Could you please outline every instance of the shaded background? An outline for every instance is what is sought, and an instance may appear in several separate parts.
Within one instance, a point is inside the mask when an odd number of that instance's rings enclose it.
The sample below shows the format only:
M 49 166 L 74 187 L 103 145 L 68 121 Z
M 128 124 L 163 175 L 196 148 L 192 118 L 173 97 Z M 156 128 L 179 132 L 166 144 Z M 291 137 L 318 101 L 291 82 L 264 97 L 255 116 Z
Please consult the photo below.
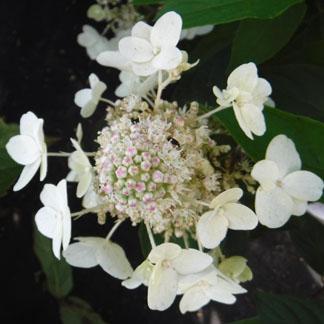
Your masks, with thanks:
M 74 136 L 76 124 L 80 121 L 79 110 L 73 103 L 74 93 L 86 85 L 88 75 L 93 71 L 107 83 L 111 98 L 116 85 L 118 72 L 111 70 L 107 71 L 88 58 L 84 50 L 76 42 L 76 37 L 85 23 L 95 25 L 86 18 L 86 10 L 92 2 L 87 0 L 0 0 L 0 115 L 8 122 L 18 122 L 21 115 L 29 109 L 45 120 L 45 133 L 56 143 L 50 147 L 50 151 L 61 150 L 71 151 L 71 147 L 64 139 Z M 82 270 L 78 269 L 74 270 L 74 287 L 71 295 L 77 296 L 88 302 L 108 323 L 182 323 L 217 322 L 216 312 L 226 322 L 255 315 L 254 292 L 258 289 L 280 293 L 288 293 L 305 296 L 315 294 L 318 288 L 292 244 L 288 234 L 283 231 L 270 233 L 243 247 L 243 254 L 248 256 L 249 264 L 255 275 L 254 281 L 248 285 L 250 294 L 239 296 L 237 304 L 233 306 L 226 306 L 213 303 L 197 314 L 181 315 L 176 302 L 171 309 L 161 313 L 150 311 L 146 304 L 146 289 L 142 287 L 133 291 L 127 290 L 120 285 L 120 281 L 113 279 L 98 268 Z M 59 304 L 46 290 L 40 265 L 33 251 L 33 218 L 35 213 L 41 206 L 38 196 L 43 186 L 35 178 L 30 185 L 17 194 L 10 194 L 0 200 L 0 286 L 1 292 L 0 323 L 60 323 Z M 116 235 L 116 241 L 121 242 L 134 266 L 138 264 L 142 258 L 136 229 L 123 225 Z M 105 235 L 111 225 L 98 226 L 94 217 L 89 217 L 80 220 L 73 230 L 73 236 L 84 235 Z M 58 157 L 49 160 L 49 172 L 46 182 L 57 183 L 67 172 L 66 161 Z M 85 141 L 89 148 L 93 145 L 91 142 L 100 126 L 100 118 L 105 113 L 99 109 L 91 120 L 83 122 L 84 128 L 89 137 Z M 223 79 L 225 68 L 221 66 L 215 70 L 219 79 Z M 71 208 L 74 212 L 80 208 L 77 202 L 71 199 Z M 213 80 L 206 80 L 206 90 L 213 84 Z M 75 187 L 69 185 L 71 198 Z M 226 48 L 219 62 L 228 54 Z M 316 112 L 309 111 L 309 115 L 316 117 Z M 184 45 L 190 50 L 190 43 Z

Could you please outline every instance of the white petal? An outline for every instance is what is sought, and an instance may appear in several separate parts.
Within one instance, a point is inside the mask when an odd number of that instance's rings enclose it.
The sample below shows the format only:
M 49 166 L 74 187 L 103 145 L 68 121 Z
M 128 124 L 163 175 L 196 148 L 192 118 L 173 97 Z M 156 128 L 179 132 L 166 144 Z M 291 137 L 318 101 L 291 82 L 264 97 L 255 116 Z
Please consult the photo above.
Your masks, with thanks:
M 201 287 L 197 286 L 198 287 L 193 287 L 187 291 L 185 293 L 181 299 L 179 305 L 180 310 L 182 314 L 186 313 L 187 311 L 192 312 L 197 311 L 204 306 L 209 303 L 210 299 L 205 293 L 203 289 Z
M 57 220 L 56 225 L 54 232 L 54 234 L 52 240 L 52 249 L 54 254 L 57 259 L 60 259 L 60 253 L 62 241 L 62 232 L 63 230 L 61 221 Z
M 93 115 L 97 107 L 98 102 L 91 100 L 86 105 L 81 108 L 80 115 L 84 118 L 88 118 Z
M 64 251 L 68 246 L 70 242 L 71 238 L 71 217 L 69 209 L 66 209 L 65 213 L 63 213 L 62 218 L 63 216 L 62 223 L 62 245 Z
M 106 84 L 104 82 L 100 81 L 93 87 L 93 100 L 97 103 L 99 102 L 101 98 L 103 93 L 104 93 L 107 88 Z
M 324 185 L 322 179 L 313 173 L 308 171 L 296 171 L 289 174 L 284 178 L 283 183 L 283 189 L 290 195 L 296 199 L 307 201 L 315 201 L 321 198 L 323 191 Z
M 92 181 L 92 177 L 91 173 L 84 173 L 80 178 L 80 180 L 77 187 L 77 194 L 76 194 L 78 198 L 80 198 L 84 196 L 88 190 L 90 186 Z
M 175 299 L 177 292 L 178 280 L 178 276 L 175 270 L 170 267 L 163 267 L 159 262 L 154 268 L 149 281 L 148 290 L 148 305 L 151 310 L 157 310 L 162 311 L 170 307 Z
M 152 249 L 148 256 L 148 259 L 153 263 L 157 263 L 164 260 L 170 260 L 174 259 L 178 256 L 180 255 L 181 251 L 182 250 L 180 246 L 174 243 L 164 243 L 159 245 Z
M 130 71 L 130 61 L 123 56 L 121 54 L 119 51 L 106 51 L 104 52 L 99 54 L 96 59 L 98 63 L 102 65 L 116 68 L 120 70 Z
M 90 268 L 98 265 L 98 264 L 95 253 L 96 247 L 80 242 L 76 243 L 74 243 L 68 246 L 68 247 L 63 253 L 63 255 L 67 262 L 68 263 L 73 266 L 83 268 Z
M 125 279 L 132 275 L 133 270 L 128 260 L 122 247 L 117 244 L 110 241 L 106 241 L 97 251 L 97 259 L 99 264 L 103 269 L 105 271 L 112 276 L 118 279 Z
M 88 25 L 84 25 L 82 29 L 83 29 L 83 33 L 81 33 L 77 36 L 77 40 L 78 44 L 84 47 L 86 47 L 90 46 L 96 42 L 99 35 L 98 33 L 92 26 Z
M 242 189 L 238 188 L 231 188 L 221 193 L 213 199 L 210 205 L 210 208 L 215 209 L 224 205 L 231 202 L 236 202 L 242 197 L 243 193 Z
M 40 165 L 40 160 L 38 160 L 33 163 L 25 166 L 22 171 L 16 183 L 13 188 L 13 191 L 18 191 L 25 187 L 31 180 L 33 178 L 37 171 Z
M 42 155 L 41 155 L 40 172 L 40 181 L 43 181 L 45 178 L 47 174 L 48 163 L 47 162 L 47 149 L 45 144 L 44 143 L 43 150 Z
M 138 76 L 149 76 L 157 72 L 157 68 L 152 64 L 152 61 L 145 63 L 137 63 L 133 62 L 132 65 L 132 71 Z
M 151 32 L 151 42 L 154 47 L 162 48 L 163 47 L 171 47 L 176 46 L 179 41 L 182 27 L 182 21 L 181 16 L 176 13 L 172 11 L 168 12 L 159 18 L 154 25 Z
M 293 202 L 291 198 L 281 189 L 277 187 L 272 190 L 268 191 L 264 191 L 260 186 L 256 192 L 255 205 L 256 214 L 261 224 L 262 224 L 270 228 L 277 228 L 283 226 L 289 219 L 292 214 L 293 206 Z
M 241 204 L 235 203 L 227 203 L 223 208 L 224 212 L 224 216 L 227 218 L 229 225 L 228 227 L 233 230 L 251 230 L 255 228 L 257 226 L 258 222 L 257 216 L 255 214 L 251 209 Z
M 57 189 L 59 193 L 60 197 L 60 202 L 62 202 L 62 206 L 64 206 L 64 208 L 68 206 L 67 193 L 67 183 L 65 179 L 62 179 L 57 185 Z
M 236 119 L 240 127 L 247 137 L 253 140 L 253 136 L 251 132 L 251 131 L 246 123 L 246 122 L 244 118 L 240 107 L 234 102 L 233 104 L 233 108 L 235 116 Z
M 322 203 L 312 203 L 314 204 L 309 204 L 307 210 L 308 212 L 322 223 L 324 224 L 324 204 Z
M 248 291 L 245 289 L 237 283 L 220 272 L 219 273 L 218 280 L 216 285 L 223 290 L 227 291 L 233 294 L 240 294 L 245 293 Z
M 36 213 L 35 218 L 35 222 L 38 229 L 40 233 L 49 238 L 53 238 L 56 229 L 57 221 L 57 215 L 56 211 L 51 208 L 47 207 L 43 207 Z
M 231 304 L 235 303 L 236 299 L 236 297 L 232 294 L 226 290 L 222 289 L 223 288 L 218 285 L 214 286 L 212 286 L 207 289 L 206 292 L 209 298 L 217 302 L 225 304 Z
M 142 38 L 134 37 L 126 37 L 122 39 L 121 39 L 119 43 L 119 50 L 121 54 L 122 55 L 127 59 L 133 62 L 141 63 L 149 61 L 153 58 L 153 49 L 150 43 L 146 40 Z
M 223 98 L 223 94 L 221 90 L 216 86 L 213 86 L 212 91 L 213 89 L 213 92 L 217 99 L 218 98 Z
M 211 256 L 207 254 L 194 249 L 183 249 L 180 254 L 181 255 L 177 256 L 173 261 L 172 259 L 172 264 L 175 269 L 178 273 L 182 275 L 186 275 L 199 272 L 203 270 L 209 266 L 212 262 L 213 260 Z
M 253 101 L 259 106 L 263 105 L 268 99 L 272 92 L 272 89 L 270 83 L 266 80 L 262 78 L 259 78 L 256 86 L 252 93 L 253 97 Z
M 11 158 L 18 163 L 23 165 L 27 165 L 32 163 L 36 161 L 40 156 L 40 150 L 37 144 L 33 138 L 29 136 L 23 135 L 18 135 L 11 137 L 6 145 L 6 149 Z
M 59 191 L 55 185 L 51 184 L 45 184 L 42 191 L 40 195 L 40 199 L 44 206 L 50 207 L 51 208 L 55 210 L 63 210 L 66 206 L 66 205 L 63 200 L 62 202 L 62 197 Z
M 197 231 L 199 239 L 204 247 L 211 249 L 217 247 L 220 243 L 226 236 L 228 226 L 228 222 L 226 218 L 222 216 L 217 214 L 213 210 L 202 215 L 199 220 L 197 226 Z
M 296 149 L 294 142 L 285 135 L 278 135 L 272 139 L 267 148 L 266 153 L 266 159 L 274 161 L 277 165 L 279 169 L 280 176 L 284 176 L 291 172 L 296 171 L 301 169 L 301 162 L 300 157 Z
M 132 29 L 131 34 L 133 37 L 137 37 L 146 39 L 146 40 L 150 41 L 150 36 L 152 28 L 152 27 L 144 22 L 140 21 L 135 24 Z
M 181 63 L 182 59 L 182 54 L 180 50 L 178 48 L 174 47 L 168 47 L 163 49 L 162 49 L 160 53 L 156 56 L 154 58 L 152 61 L 153 66 L 157 69 L 160 70 L 171 70 L 175 68 Z
M 257 162 L 253 167 L 252 172 L 251 170 L 251 175 L 254 179 L 258 181 L 264 190 L 270 190 L 274 188 L 276 182 L 279 178 L 279 171 L 278 167 L 276 163 L 270 160 L 264 160 Z
M 33 112 L 29 111 L 21 116 L 20 123 L 20 134 L 32 137 L 36 136 L 35 135 L 35 130 L 37 130 L 39 126 L 40 122 L 41 124 L 43 123 L 42 119 L 38 119 L 36 115 Z
M 137 267 L 130 278 L 122 282 L 123 286 L 129 289 L 134 289 L 143 284 L 147 286 L 151 275 L 153 270 L 153 266 L 152 265 L 149 261 L 145 260 Z
M 92 97 L 92 90 L 90 89 L 81 89 L 83 90 L 79 90 L 75 95 L 74 99 L 74 103 L 78 106 L 82 108 L 83 107 L 90 101 L 91 101 Z
M 292 215 L 297 216 L 301 216 L 305 214 L 307 210 L 308 204 L 306 201 L 296 200 L 298 199 L 293 199 L 293 206 Z
M 246 63 L 248 64 L 243 64 L 238 67 L 229 75 L 228 79 L 227 84 L 229 88 L 235 87 L 241 90 L 248 92 L 252 92 L 256 86 L 258 81 L 257 68 L 255 64 L 253 63 Z
M 241 115 L 243 116 L 245 123 L 252 133 L 257 134 L 255 135 L 261 136 L 264 134 L 266 130 L 266 126 L 265 121 L 262 110 L 260 108 L 253 104 L 244 104 L 241 108 Z

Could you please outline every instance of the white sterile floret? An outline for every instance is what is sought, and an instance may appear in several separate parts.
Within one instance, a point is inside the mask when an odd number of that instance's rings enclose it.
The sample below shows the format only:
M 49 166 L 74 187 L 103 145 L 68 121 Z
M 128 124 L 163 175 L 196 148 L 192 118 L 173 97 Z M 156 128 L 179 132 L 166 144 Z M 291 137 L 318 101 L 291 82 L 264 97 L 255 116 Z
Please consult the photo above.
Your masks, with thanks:
M 307 212 L 314 217 L 323 224 L 324 224 L 324 204 L 322 203 L 313 203 L 308 205 Z
M 44 206 L 39 210 L 35 216 L 35 220 L 38 230 L 45 236 L 52 239 L 52 247 L 54 255 L 60 260 L 60 256 L 61 244 L 64 250 L 67 248 L 71 237 L 71 216 L 67 198 L 66 180 L 62 179 L 56 186 L 52 184 L 45 184 L 43 189 L 40 195 L 40 199 Z
M 63 252 L 63 256 L 70 265 L 82 268 L 90 268 L 99 265 L 105 272 L 118 279 L 125 279 L 131 276 L 133 271 L 124 251 L 121 246 L 107 239 L 98 237 L 79 237 L 75 239 L 80 242 L 70 244 L 67 249 Z
M 99 79 L 96 75 L 92 73 L 89 77 L 90 88 L 83 89 L 78 91 L 75 95 L 74 100 L 75 104 L 81 108 L 80 114 L 84 118 L 88 118 L 94 113 L 103 93 L 107 88 L 106 84 L 99 80 Z
M 157 20 L 153 27 L 143 22 L 136 23 L 132 29 L 131 36 L 122 38 L 119 42 L 119 51 L 107 51 L 100 54 L 97 58 L 98 63 L 107 66 L 114 67 L 121 70 L 131 71 L 139 76 L 149 76 L 160 70 L 171 70 L 175 68 L 180 64 L 182 57 L 181 51 L 176 47 L 180 39 L 182 24 L 182 19 L 176 12 L 168 12 Z
M 203 214 L 198 221 L 197 228 L 198 237 L 204 247 L 211 249 L 217 247 L 225 237 L 228 229 L 239 230 L 253 230 L 257 225 L 258 221 L 254 211 L 243 205 L 238 203 L 244 192 L 239 188 L 233 188 L 223 192 L 213 199 L 209 206 L 211 210 Z
M 148 257 L 148 260 L 154 265 L 148 284 L 148 305 L 150 309 L 163 311 L 164 310 L 171 306 L 177 294 L 178 286 L 180 275 L 187 275 L 199 272 L 208 267 L 212 262 L 212 257 L 204 253 L 194 249 L 182 249 L 179 245 L 172 243 L 164 243 L 154 248 L 153 248 Z
M 184 29 L 182 30 L 180 38 L 182 40 L 184 39 L 191 40 L 198 36 L 204 35 L 209 33 L 213 30 L 214 26 L 212 25 L 204 25 L 206 26 L 191 27 L 193 28 Z
M 68 161 L 68 165 L 71 170 L 67 176 L 67 181 L 78 182 L 77 191 L 76 195 L 79 199 L 84 196 L 88 190 L 92 182 L 93 176 L 93 172 L 92 167 L 88 158 L 80 146 L 78 142 L 73 139 L 71 139 L 73 145 L 76 150 L 69 156 Z
M 77 40 L 78 44 L 86 48 L 87 53 L 90 58 L 90 59 L 95 60 L 99 54 L 105 51 L 109 50 L 113 49 L 112 48 L 109 41 L 103 36 L 98 33 L 96 29 L 89 25 L 84 25 L 82 28 L 83 32 L 81 33 L 77 36 Z
M 132 95 L 137 95 L 141 97 L 145 97 L 149 91 L 157 87 L 158 83 L 158 78 L 156 74 L 154 74 L 148 77 L 140 77 L 133 73 L 134 72 L 121 71 L 119 75 L 119 80 L 120 78 L 121 83 L 115 91 L 115 95 L 119 97 L 126 97 Z
M 13 188 L 15 192 L 25 187 L 31 180 L 40 167 L 40 180 L 42 181 L 46 177 L 47 169 L 47 149 L 44 138 L 43 127 L 43 119 L 38 118 L 33 112 L 28 112 L 23 114 L 20 120 L 20 135 L 12 136 L 6 145 L 6 149 L 11 158 L 19 164 L 23 165 L 24 167 L 20 176 Z
M 178 293 L 183 295 L 179 305 L 180 310 L 183 314 L 189 311 L 191 312 L 199 310 L 202 307 L 207 304 L 212 300 L 224 304 L 233 304 L 236 300 L 235 294 L 241 294 L 246 292 L 246 290 L 238 284 L 233 281 L 222 274 L 212 265 L 203 271 L 196 274 L 192 274 L 187 276 L 183 276 L 179 281 L 179 288 Z
M 244 64 L 235 69 L 229 76 L 227 82 L 227 88 L 222 91 L 214 85 L 213 91 L 217 99 L 217 103 L 222 107 L 226 107 L 233 106 L 235 116 L 239 125 L 248 138 L 253 139 L 252 133 L 259 136 L 263 135 L 266 130 L 266 126 L 263 114 L 264 105 L 272 91 L 271 86 L 267 80 L 258 77 L 258 73 L 256 65 L 253 63 L 247 63 L 249 64 Z
M 271 228 L 276 228 L 285 224 L 289 219 L 291 215 L 300 216 L 306 212 L 308 201 L 316 201 L 322 196 L 323 186 L 323 180 L 311 172 L 301 170 L 301 160 L 299 155 L 292 140 L 284 135 L 278 135 L 272 139 L 267 148 L 265 159 L 256 163 L 253 168 L 251 173 L 252 177 L 260 183 L 260 187 L 257 189 L 255 203 L 255 210 L 261 224 Z

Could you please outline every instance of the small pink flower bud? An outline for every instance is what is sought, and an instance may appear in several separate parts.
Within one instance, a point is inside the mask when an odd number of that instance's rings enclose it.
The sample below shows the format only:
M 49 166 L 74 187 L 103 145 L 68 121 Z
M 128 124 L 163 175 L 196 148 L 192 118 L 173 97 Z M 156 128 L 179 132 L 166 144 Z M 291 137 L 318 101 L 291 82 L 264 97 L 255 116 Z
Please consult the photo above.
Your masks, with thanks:
M 115 172 L 115 173 L 118 179 L 119 178 L 125 178 L 127 175 L 127 168 L 123 166 L 119 166 Z

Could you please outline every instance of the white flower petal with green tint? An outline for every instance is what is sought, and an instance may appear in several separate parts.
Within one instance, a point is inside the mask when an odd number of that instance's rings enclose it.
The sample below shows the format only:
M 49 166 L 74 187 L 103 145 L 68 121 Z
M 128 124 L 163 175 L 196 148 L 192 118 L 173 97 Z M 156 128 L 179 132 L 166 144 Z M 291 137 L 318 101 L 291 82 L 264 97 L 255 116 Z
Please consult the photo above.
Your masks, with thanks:
M 251 230 L 255 228 L 257 226 L 258 222 L 257 216 L 255 214 L 251 209 L 241 204 L 235 203 L 227 203 L 223 208 L 224 212 L 223 214 L 226 218 L 228 221 L 228 228 L 232 229 L 233 230 Z
M 276 182 L 279 178 L 279 171 L 278 167 L 276 163 L 270 160 L 264 160 L 257 162 L 253 167 L 251 174 L 252 177 L 259 182 L 263 189 L 267 190 L 271 190 L 272 189 L 276 186 Z
M 183 249 L 179 255 L 172 261 L 172 265 L 179 274 L 184 275 L 196 273 L 201 271 L 208 267 L 212 262 L 213 260 L 211 256 L 205 253 L 199 251 L 195 249 Z
M 270 228 L 277 228 L 283 226 L 289 219 L 292 213 L 293 209 L 293 202 L 292 198 L 288 195 L 281 188 L 277 187 L 269 191 L 265 191 L 260 186 L 256 192 L 255 205 L 256 214 L 258 218 L 260 223 Z
M 264 134 L 266 130 L 265 120 L 262 111 L 259 107 L 254 104 L 246 104 L 241 106 L 241 113 L 245 122 L 246 125 L 250 131 L 254 134 L 258 136 L 260 136 Z
M 267 148 L 266 152 L 265 159 L 275 162 L 278 168 L 280 176 L 284 176 L 287 174 L 301 169 L 301 160 L 299 155 L 296 149 L 294 142 L 285 135 L 277 135 L 272 139 Z
M 123 281 L 122 284 L 125 287 L 129 289 L 134 289 L 138 287 L 142 284 L 143 284 L 148 287 L 149 280 L 153 270 L 153 265 L 147 260 L 145 260 L 137 267 L 130 278 Z
M 197 230 L 198 238 L 204 247 L 211 249 L 217 247 L 220 243 L 225 237 L 227 232 L 228 226 L 228 220 L 223 216 L 219 214 L 215 213 L 215 211 L 210 211 L 203 214 L 200 218 L 197 225 Z
M 210 204 L 210 208 L 213 209 L 219 208 L 220 207 L 228 203 L 232 203 L 236 202 L 243 196 L 243 192 L 242 189 L 238 188 L 231 188 L 221 193 L 214 198 Z
M 16 183 L 13 188 L 13 191 L 18 191 L 25 187 L 31 180 L 33 178 L 40 166 L 40 164 L 42 168 L 42 165 L 40 159 L 34 162 L 34 163 L 26 165 L 23 169 Z
M 151 275 L 148 286 L 148 305 L 151 310 L 157 310 L 162 311 L 170 307 L 175 299 L 177 293 L 178 281 L 178 275 L 176 271 L 172 268 L 163 266 L 162 261 L 161 263 L 156 264 Z
M 131 36 L 133 37 L 126 37 L 120 40 L 119 45 L 119 50 L 121 54 L 122 55 L 127 59 L 139 63 L 143 63 L 151 60 L 154 56 L 153 49 L 150 43 L 146 40 L 142 38 Z
M 307 201 L 315 201 L 321 198 L 323 191 L 324 184 L 321 178 L 311 172 L 307 171 L 296 171 L 287 175 L 283 180 L 283 189 L 291 196 L 296 199 Z
M 153 263 L 157 263 L 163 260 L 172 260 L 179 256 L 182 250 L 180 246 L 174 243 L 163 243 L 165 244 L 161 244 L 156 247 L 152 249 L 148 256 L 148 260 L 149 260 Z
M 201 308 L 209 303 L 210 299 L 210 297 L 206 294 L 205 290 L 201 289 L 201 287 L 195 286 L 185 292 L 185 293 L 181 299 L 179 304 L 179 308 L 182 314 L 184 314 L 187 312 L 193 312 L 197 311 Z
M 125 279 L 132 275 L 133 270 L 128 260 L 122 247 L 117 244 L 110 241 L 105 240 L 105 242 L 100 246 L 98 248 L 96 252 L 96 256 L 98 263 L 103 269 L 105 271 L 112 276 L 118 279 Z

